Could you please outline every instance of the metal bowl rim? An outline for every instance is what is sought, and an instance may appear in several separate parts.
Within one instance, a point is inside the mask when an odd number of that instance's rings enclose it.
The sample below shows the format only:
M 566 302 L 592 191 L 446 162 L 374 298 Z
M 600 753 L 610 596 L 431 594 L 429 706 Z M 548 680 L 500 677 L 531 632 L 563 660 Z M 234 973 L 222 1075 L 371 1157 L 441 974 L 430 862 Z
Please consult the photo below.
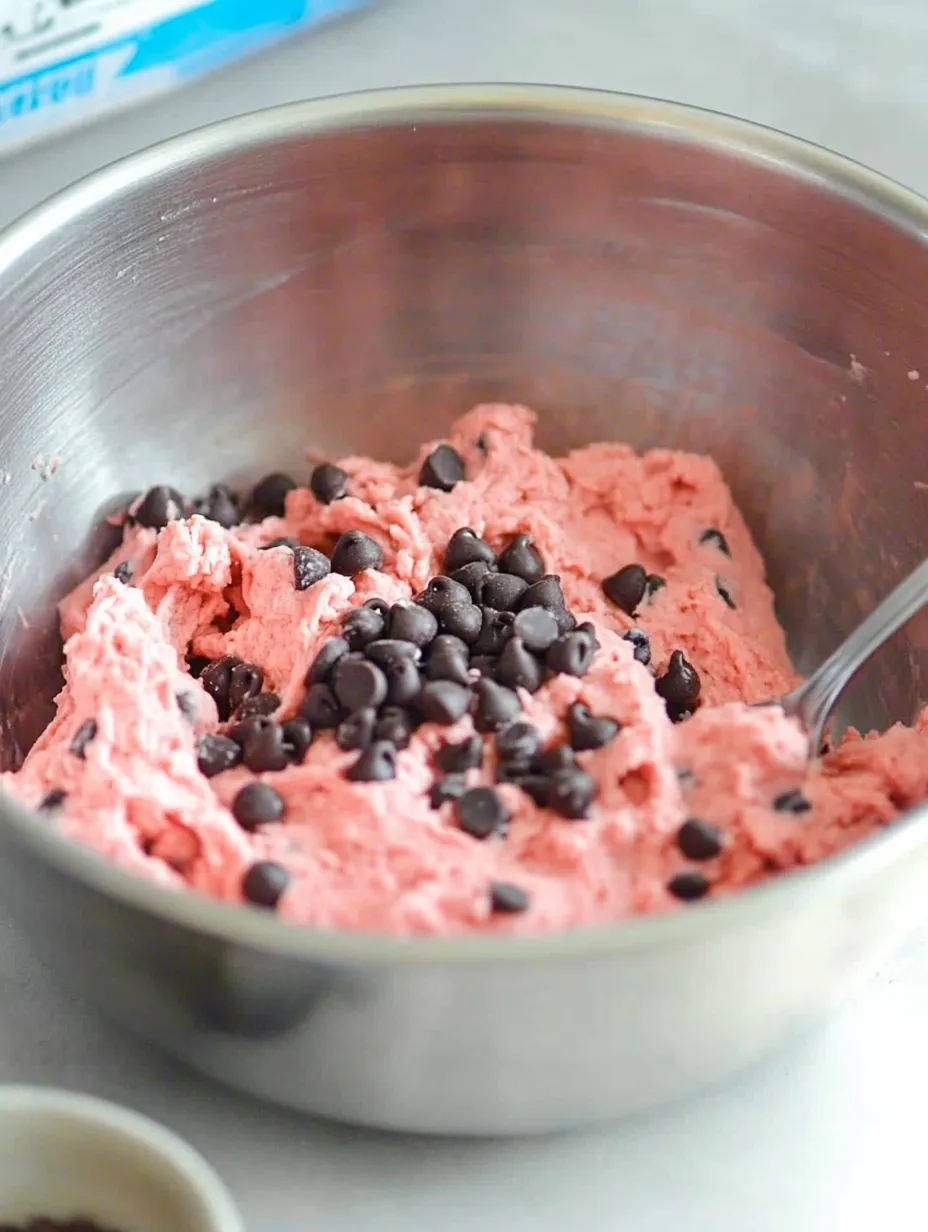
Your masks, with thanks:
M 559 86 L 495 84 L 408 86 L 351 93 L 274 107 L 213 123 L 132 154 L 78 181 L 35 208 L 0 235 L 0 302 L 4 295 L 2 281 L 31 250 L 89 210 L 180 165 L 191 165 L 289 137 L 312 137 L 343 129 L 407 123 L 412 126 L 462 120 L 519 120 L 635 130 L 655 137 L 721 147 L 746 158 L 771 163 L 786 175 L 813 180 L 888 221 L 924 245 L 928 240 L 928 201 L 889 178 L 832 151 L 759 124 L 688 105 L 635 95 Z M 121 903 L 212 938 L 296 959 L 381 965 L 391 963 L 506 962 L 606 955 L 698 944 L 708 931 L 757 927 L 811 894 L 854 889 L 908 858 L 924 846 L 921 822 L 928 816 L 928 801 L 906 812 L 884 830 L 815 865 L 793 870 L 737 893 L 669 913 L 528 936 L 490 935 L 414 936 L 321 930 L 280 920 L 272 913 L 165 888 L 124 870 L 42 824 L 15 799 L 0 797 L 0 814 L 24 845 L 56 868 Z

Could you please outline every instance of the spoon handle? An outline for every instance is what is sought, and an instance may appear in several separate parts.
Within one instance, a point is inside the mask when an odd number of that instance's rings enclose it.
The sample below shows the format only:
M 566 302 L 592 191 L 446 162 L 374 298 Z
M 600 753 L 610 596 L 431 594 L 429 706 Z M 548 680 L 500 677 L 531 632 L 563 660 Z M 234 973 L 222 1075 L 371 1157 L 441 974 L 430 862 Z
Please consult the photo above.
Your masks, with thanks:
M 825 724 L 835 703 L 846 686 L 858 671 L 885 642 L 917 613 L 928 600 L 928 560 L 926 560 L 892 591 L 817 670 L 785 699 L 787 709 L 801 720 L 809 733 L 812 750 L 817 752 L 821 745 Z

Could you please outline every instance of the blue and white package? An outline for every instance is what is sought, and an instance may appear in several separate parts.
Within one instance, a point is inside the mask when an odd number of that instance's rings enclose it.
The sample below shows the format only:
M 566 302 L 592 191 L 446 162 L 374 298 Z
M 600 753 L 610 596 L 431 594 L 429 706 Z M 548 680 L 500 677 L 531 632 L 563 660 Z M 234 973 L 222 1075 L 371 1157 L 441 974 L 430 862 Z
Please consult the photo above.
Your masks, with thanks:
M 0 155 L 18 145 L 171 88 L 316 23 L 367 6 L 372 0 L 0 0 Z

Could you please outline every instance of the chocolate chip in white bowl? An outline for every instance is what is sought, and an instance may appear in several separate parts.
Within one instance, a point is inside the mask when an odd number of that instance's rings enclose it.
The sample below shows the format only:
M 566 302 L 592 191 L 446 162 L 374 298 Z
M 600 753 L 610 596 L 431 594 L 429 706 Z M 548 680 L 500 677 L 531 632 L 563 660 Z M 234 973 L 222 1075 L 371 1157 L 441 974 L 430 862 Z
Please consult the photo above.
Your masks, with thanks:
M 344 655 L 348 653 L 350 648 L 346 639 L 339 637 L 332 637 L 322 645 L 306 674 L 305 682 L 307 686 L 318 683 L 324 683 L 328 681 L 336 664 Z
M 459 638 L 469 645 L 475 644 L 479 637 L 482 627 L 483 617 L 481 608 L 471 602 L 450 604 L 442 609 L 438 614 L 440 632 L 452 635 Z
M 312 742 L 312 729 L 310 723 L 304 718 L 298 716 L 285 720 L 281 725 L 284 745 L 289 761 L 293 764 L 301 764 Z
M 254 773 L 261 773 L 281 771 L 289 764 L 290 759 L 284 744 L 283 728 L 271 721 L 267 726 L 255 732 L 244 744 L 243 760 L 246 767 Z
M 430 609 L 420 604 L 401 599 L 390 608 L 385 635 L 392 640 L 406 641 L 421 649 L 429 644 L 437 635 L 439 626 L 438 618 Z
M 423 670 L 427 679 L 452 681 L 465 686 L 471 683 L 469 672 L 469 647 L 460 639 L 448 634 L 439 634 L 429 646 Z
M 156 485 L 149 489 L 132 515 L 133 520 L 144 528 L 161 530 L 171 521 L 180 520 L 185 517 L 185 502 L 183 496 L 175 489 L 166 485 Z
M 466 479 L 466 471 L 464 461 L 460 454 L 452 447 L 446 444 L 440 444 L 427 456 L 420 470 L 419 477 L 419 485 L 437 489 L 444 492 L 450 492 L 457 483 Z
M 648 634 L 640 628 L 632 627 L 622 634 L 622 639 L 629 642 L 632 646 L 634 659 L 644 666 L 649 666 L 652 656 L 650 640 Z
M 596 785 L 592 776 L 578 767 L 557 771 L 550 779 L 547 806 L 566 819 L 579 820 L 587 818 L 595 795 Z
M 604 716 L 594 716 L 585 704 L 578 701 L 569 706 L 567 720 L 571 747 L 576 751 L 598 750 L 609 744 L 620 731 L 620 725 L 617 720 Z
M 474 787 L 464 792 L 455 802 L 455 816 L 459 828 L 472 837 L 483 840 L 504 830 L 509 819 L 509 814 L 501 796 L 495 789 L 488 787 Z
M 348 530 L 340 536 L 333 551 L 331 562 L 331 571 L 349 577 L 353 577 L 369 569 L 379 569 L 383 563 L 383 552 L 379 544 L 360 530 Z
M 538 728 L 525 720 L 518 720 L 507 725 L 496 733 L 495 746 L 500 759 L 507 762 L 516 761 L 531 763 L 541 750 L 542 738 Z
M 710 888 L 709 883 L 703 874 L 695 871 L 683 871 L 672 876 L 667 883 L 667 890 L 674 897 L 681 901 L 688 902 L 696 901 L 706 896 Z
M 544 561 L 533 544 L 530 536 L 526 534 L 517 534 L 500 554 L 497 564 L 502 572 L 516 575 L 531 585 L 541 580 L 545 573 Z
M 455 722 L 467 713 L 471 700 L 471 688 L 446 680 L 433 680 L 424 684 L 415 702 L 416 708 L 425 720 L 447 726 Z
M 438 780 L 432 784 L 429 793 L 430 807 L 437 810 L 444 804 L 458 799 L 468 790 L 467 783 L 463 775 L 456 775 L 452 774 Z
M 625 566 L 602 580 L 601 588 L 607 598 L 629 616 L 634 616 L 646 593 L 648 576 L 646 571 L 640 564 L 634 563 Z
M 474 712 L 474 726 L 478 732 L 494 732 L 516 718 L 521 711 L 521 704 L 516 693 L 493 680 L 483 677 L 475 683 L 474 690 L 476 701 Z
M 311 685 L 300 708 L 300 715 L 308 721 L 313 730 L 335 729 L 345 716 L 344 711 L 330 686 L 320 682 Z
M 234 713 L 246 700 L 254 697 L 261 693 L 264 678 L 261 670 L 256 664 L 238 661 L 230 670 L 228 693 L 228 705 L 230 713 Z
M 252 905 L 272 910 L 276 908 L 290 882 L 290 872 L 282 865 L 273 861 L 258 861 L 250 866 L 243 876 L 242 887 L 243 898 Z
M 595 644 L 587 633 L 576 631 L 561 636 L 548 648 L 545 658 L 546 665 L 551 672 L 579 677 L 586 675 L 590 668 L 595 654 Z
M 473 653 L 480 655 L 498 656 L 512 635 L 516 616 L 510 612 L 501 612 L 489 607 L 482 607 L 481 612 L 481 629 L 473 645 Z
M 211 778 L 239 764 L 243 755 L 242 747 L 229 737 L 216 733 L 204 733 L 197 742 L 197 763 L 200 771 L 206 778 Z
M 382 637 L 386 623 L 384 615 L 375 609 L 362 606 L 351 611 L 344 617 L 341 623 L 342 636 L 352 651 L 360 650 Z
M 286 496 L 297 487 L 294 481 L 289 475 L 275 471 L 267 475 L 255 485 L 251 495 L 251 505 L 256 512 L 263 517 L 273 516 L 284 517 L 286 509 Z
M 522 595 L 519 604 L 520 610 L 532 607 L 541 607 L 553 613 L 557 617 L 566 612 L 566 602 L 558 575 L 546 574 L 535 582 L 529 585 Z
M 435 763 L 439 768 L 448 773 L 461 773 L 468 770 L 481 768 L 483 753 L 483 743 L 479 735 L 466 737 L 463 741 L 443 745 L 435 754 Z
M 714 547 L 719 551 L 726 556 L 731 557 L 731 552 L 727 541 L 723 533 L 715 527 L 704 530 L 699 538 L 699 544 L 703 546 L 709 546 Z
M 349 478 L 348 474 L 335 464 L 324 462 L 315 467 L 310 478 L 310 489 L 317 501 L 324 505 L 328 505 L 343 498 L 347 493 Z
M 481 605 L 484 587 L 488 579 L 494 575 L 495 568 L 482 561 L 474 561 L 453 571 L 449 575 L 453 581 L 465 586 L 476 604 Z
M 293 549 L 293 574 L 295 588 L 299 591 L 305 591 L 330 574 L 332 567 L 328 558 L 321 552 L 309 546 L 299 545 Z
M 215 522 L 225 529 L 230 529 L 240 523 L 242 516 L 237 497 L 226 484 L 215 484 L 209 488 L 207 497 L 195 503 L 195 512 L 206 518 Z
M 387 682 L 387 704 L 398 706 L 407 706 L 414 702 L 422 686 L 422 677 L 415 660 L 407 657 L 382 665 Z
M 415 717 L 405 707 L 391 706 L 384 706 L 380 710 L 375 723 L 373 734 L 373 739 L 379 741 L 389 741 L 398 751 L 407 748 L 416 725 Z
M 445 575 L 437 575 L 430 580 L 425 588 L 416 598 L 415 602 L 439 616 L 444 609 L 455 605 L 471 603 L 471 594 L 467 587 L 461 583 Z
M 338 747 L 344 751 L 351 751 L 366 748 L 374 739 L 374 731 L 377 720 L 376 710 L 368 708 L 358 710 L 341 721 L 335 732 L 335 740 Z
M 362 751 L 347 772 L 348 779 L 357 782 L 368 782 L 389 781 L 396 777 L 396 748 L 388 741 L 380 740 L 374 742 Z
M 676 836 L 676 844 L 682 855 L 691 860 L 703 861 L 715 858 L 721 853 L 723 846 L 722 832 L 716 827 L 700 818 L 693 817 L 686 820 L 679 829 Z
M 547 609 L 540 607 L 530 607 L 520 611 L 515 615 L 512 626 L 512 635 L 519 638 L 527 649 L 536 653 L 544 653 L 559 636 L 559 627 L 555 616 Z
M 449 542 L 445 553 L 443 565 L 446 574 L 450 574 L 454 571 L 473 563 L 483 563 L 494 568 L 496 564 L 495 555 L 491 547 L 470 527 L 462 527 L 454 532 Z
M 390 668 L 400 661 L 409 661 L 417 665 L 421 658 L 421 648 L 413 643 L 404 639 L 386 638 L 381 638 L 369 643 L 364 648 L 365 657 L 379 666 L 385 668 Z
M 241 828 L 247 832 L 254 832 L 262 826 L 280 821 L 284 814 L 284 803 L 282 798 L 274 788 L 264 782 L 251 782 L 242 787 L 232 801 L 232 813 Z
M 544 681 L 544 668 L 541 662 L 527 650 L 521 639 L 513 637 L 506 642 L 498 659 L 494 678 L 501 684 L 513 688 L 522 688 L 531 693 L 535 693 Z
M 655 685 L 657 693 L 664 699 L 669 716 L 675 721 L 695 708 L 701 693 L 701 682 L 697 671 L 680 650 L 675 650 L 671 655 L 666 672 L 657 678 Z
M 362 709 L 371 708 L 375 710 L 388 698 L 388 680 L 384 671 L 375 664 L 367 660 L 351 660 L 347 656 L 338 663 L 333 675 L 333 690 L 342 708 L 349 714 Z
M 501 881 L 490 882 L 489 893 L 491 911 L 495 914 L 519 914 L 528 910 L 530 903 L 529 895 L 523 888 L 513 883 Z
M 517 608 L 522 597 L 528 588 L 528 584 L 515 574 L 498 572 L 489 575 L 485 578 L 481 591 L 481 605 L 498 610 L 512 611 Z

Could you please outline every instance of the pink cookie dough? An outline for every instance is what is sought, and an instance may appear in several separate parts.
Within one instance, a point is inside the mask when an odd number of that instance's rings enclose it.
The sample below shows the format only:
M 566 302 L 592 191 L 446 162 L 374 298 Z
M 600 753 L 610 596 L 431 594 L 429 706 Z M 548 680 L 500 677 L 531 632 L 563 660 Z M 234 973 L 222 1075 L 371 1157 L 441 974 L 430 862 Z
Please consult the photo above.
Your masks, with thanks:
M 465 461 L 467 478 L 447 492 L 419 485 L 420 467 L 437 442 L 426 445 L 413 465 L 402 468 L 358 456 L 342 460 L 349 494 L 324 505 L 305 487 L 287 494 L 286 515 L 226 528 L 199 515 L 169 522 L 160 532 L 127 522 L 120 549 L 61 605 L 66 680 L 54 720 L 4 787 L 32 807 L 61 792 L 39 816 L 125 868 L 170 887 L 242 903 L 244 877 L 255 861 L 275 861 L 290 875 L 275 909 L 283 919 L 320 928 L 406 934 L 535 933 L 690 907 L 667 887 L 682 874 L 697 874 L 713 898 L 830 855 L 889 822 L 928 793 L 928 721 L 865 739 L 853 732 L 825 759 L 807 767 L 803 735 L 780 710 L 744 704 L 781 696 L 795 681 L 757 550 L 715 464 L 706 457 L 659 449 L 640 456 L 622 444 L 596 444 L 555 460 L 533 447 L 534 414 L 518 406 L 486 405 L 460 418 L 447 441 Z M 331 731 L 318 731 L 302 763 L 257 776 L 240 765 L 208 779 L 197 767 L 198 739 L 220 728 L 215 703 L 188 670 L 185 656 L 236 656 L 261 668 L 265 687 L 281 697 L 278 721 L 299 712 L 308 668 L 347 612 L 376 595 L 391 603 L 416 596 L 443 567 L 443 553 L 454 531 L 467 525 L 500 552 L 516 533 L 528 533 L 578 621 L 592 620 L 601 645 L 586 676 L 553 675 L 534 695 L 521 691 L 522 719 L 536 725 L 547 743 L 564 744 L 566 709 L 576 700 L 622 724 L 608 745 L 576 755 L 597 785 L 588 818 L 573 821 L 537 804 L 514 783 L 495 787 L 510 817 L 506 834 L 481 841 L 459 828 L 454 802 L 430 806 L 436 749 L 474 733 L 469 714 L 447 727 L 425 722 L 397 758 L 395 779 L 354 783 L 345 774 L 359 754 L 338 749 Z M 259 549 L 275 537 L 290 537 L 330 553 L 338 535 L 357 528 L 381 545 L 384 565 L 351 578 L 332 573 L 304 590 L 296 590 L 291 548 Z M 654 683 L 680 649 L 702 678 L 700 706 L 692 716 L 674 724 Z M 666 580 L 631 619 L 603 594 L 601 580 L 631 562 Z M 283 819 L 246 833 L 230 808 L 242 785 L 257 778 L 271 785 L 283 800 Z M 694 861 L 681 851 L 680 827 L 695 817 L 719 834 L 721 853 Z M 494 911 L 490 887 L 501 882 L 524 891 L 523 910 Z M 469 786 L 495 784 L 494 739 L 486 735 L 483 768 L 466 772 Z M 623 634 L 634 624 L 650 636 L 652 664 L 641 665 Z M 791 791 L 810 805 L 802 813 L 775 809 L 772 802 Z M 709 527 L 721 531 L 731 555 L 701 537 Z M 129 585 L 113 575 L 127 561 Z M 722 600 L 717 578 L 736 606 Z

